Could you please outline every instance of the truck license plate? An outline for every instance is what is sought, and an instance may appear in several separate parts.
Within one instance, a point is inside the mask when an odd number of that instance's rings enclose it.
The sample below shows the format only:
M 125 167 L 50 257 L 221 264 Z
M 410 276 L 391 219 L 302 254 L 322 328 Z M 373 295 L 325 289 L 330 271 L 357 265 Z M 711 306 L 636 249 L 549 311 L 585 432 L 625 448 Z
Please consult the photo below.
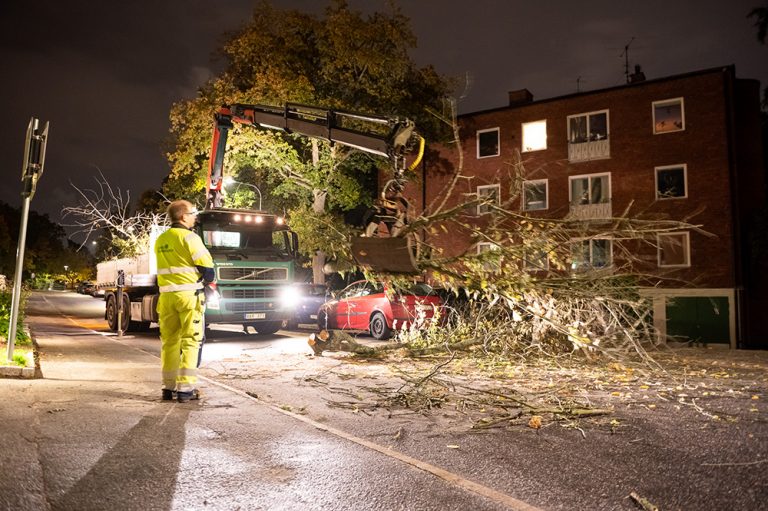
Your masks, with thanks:
M 245 315 L 245 319 L 265 319 L 266 315 L 265 313 L 246 313 Z

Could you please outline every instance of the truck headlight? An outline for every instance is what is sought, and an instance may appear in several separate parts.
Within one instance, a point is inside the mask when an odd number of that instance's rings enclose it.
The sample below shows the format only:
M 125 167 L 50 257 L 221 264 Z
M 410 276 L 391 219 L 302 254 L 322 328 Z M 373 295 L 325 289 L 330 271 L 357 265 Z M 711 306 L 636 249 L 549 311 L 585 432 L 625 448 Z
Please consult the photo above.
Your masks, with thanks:
M 211 284 L 205 288 L 206 304 L 206 308 L 213 310 L 220 310 L 220 302 L 221 296 L 216 288 L 215 284 Z
M 295 308 L 299 300 L 300 296 L 299 292 L 297 288 L 293 286 L 286 286 L 281 289 L 280 294 L 280 298 L 281 304 L 283 308 Z

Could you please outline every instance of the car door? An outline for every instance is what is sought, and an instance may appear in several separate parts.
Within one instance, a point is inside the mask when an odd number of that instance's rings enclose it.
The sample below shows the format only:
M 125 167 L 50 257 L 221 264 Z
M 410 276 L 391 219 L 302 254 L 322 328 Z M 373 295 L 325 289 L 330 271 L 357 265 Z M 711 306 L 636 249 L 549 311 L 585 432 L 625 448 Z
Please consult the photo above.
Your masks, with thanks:
M 356 282 L 343 289 L 338 295 L 336 309 L 336 318 L 337 324 L 340 329 L 350 329 L 350 306 L 354 307 L 354 298 L 359 295 L 365 282 Z
M 348 299 L 348 318 L 349 328 L 357 330 L 367 330 L 371 308 L 369 296 L 373 293 L 375 289 L 373 285 L 367 282 L 363 282 L 356 290 L 355 294 Z

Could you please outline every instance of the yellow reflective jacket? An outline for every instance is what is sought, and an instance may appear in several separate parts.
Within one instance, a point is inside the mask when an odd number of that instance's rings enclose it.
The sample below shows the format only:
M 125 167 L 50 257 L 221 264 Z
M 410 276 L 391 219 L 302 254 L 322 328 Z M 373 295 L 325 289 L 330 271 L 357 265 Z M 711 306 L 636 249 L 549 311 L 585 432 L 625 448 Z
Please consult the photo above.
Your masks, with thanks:
M 197 234 L 187 229 L 178 227 L 171 227 L 157 238 L 154 249 L 157 261 L 157 279 L 160 292 L 191 291 L 202 289 L 204 285 L 200 281 L 200 273 L 196 266 L 213 268 L 213 260 L 202 240 Z

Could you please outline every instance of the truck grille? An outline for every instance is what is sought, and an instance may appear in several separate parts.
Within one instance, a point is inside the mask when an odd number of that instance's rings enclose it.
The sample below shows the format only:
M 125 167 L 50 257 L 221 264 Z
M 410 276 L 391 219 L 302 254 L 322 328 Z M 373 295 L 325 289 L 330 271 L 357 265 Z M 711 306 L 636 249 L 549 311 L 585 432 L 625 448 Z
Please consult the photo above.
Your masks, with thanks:
M 220 267 L 218 270 L 218 279 L 223 280 L 252 281 L 286 281 L 288 278 L 288 272 L 286 268 L 245 267 Z
M 270 288 L 271 289 L 223 289 L 221 292 L 222 297 L 226 299 L 256 299 L 273 298 L 278 296 L 278 290 Z
M 242 312 L 250 312 L 269 311 L 275 309 L 274 304 L 270 302 L 235 302 L 233 303 L 229 303 L 225 305 L 226 310 L 239 313 Z

